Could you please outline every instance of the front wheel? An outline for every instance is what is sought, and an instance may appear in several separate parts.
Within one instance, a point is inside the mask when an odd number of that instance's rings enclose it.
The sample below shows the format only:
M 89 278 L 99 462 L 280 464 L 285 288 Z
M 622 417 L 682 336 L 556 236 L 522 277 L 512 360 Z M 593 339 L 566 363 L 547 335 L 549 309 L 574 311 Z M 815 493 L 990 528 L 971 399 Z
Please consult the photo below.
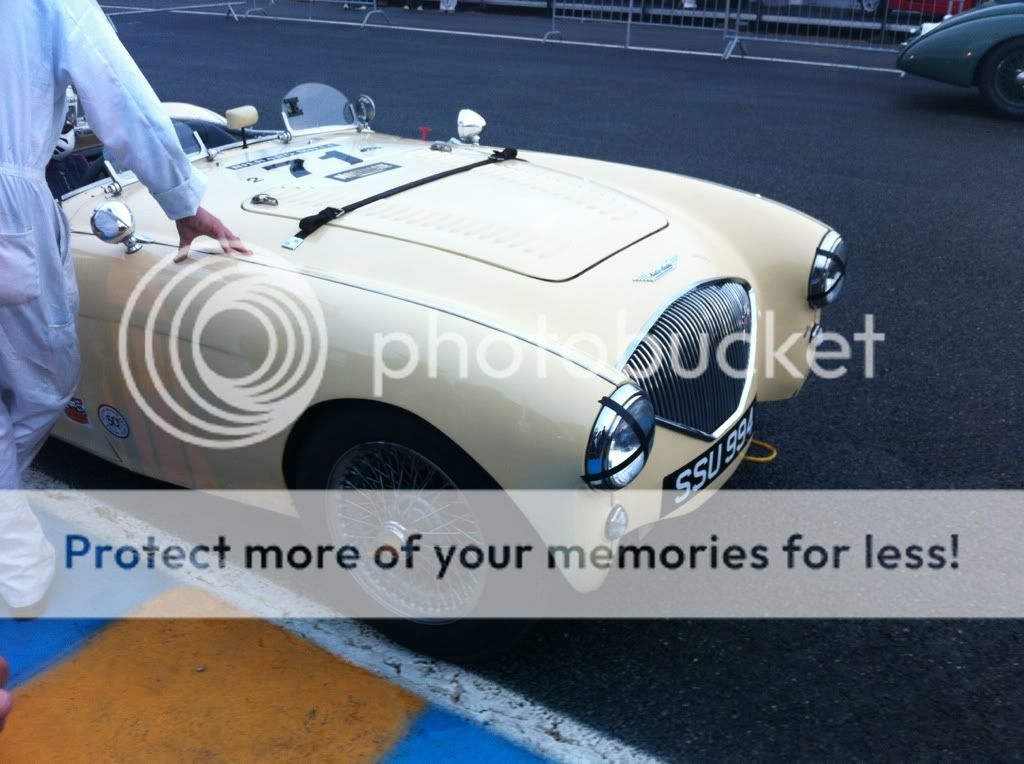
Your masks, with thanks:
M 489 497 L 502 495 L 491 477 L 448 438 L 421 420 L 397 410 L 372 407 L 366 410 L 341 409 L 328 414 L 300 447 L 296 480 L 299 490 L 327 491 L 322 507 L 317 501 L 302 508 L 302 519 L 312 542 L 330 541 L 334 546 L 352 545 L 363 549 L 390 546 L 397 549 L 418 533 L 427 552 L 412 572 L 395 577 L 371 565 L 356 566 L 338 598 L 342 607 L 355 603 L 361 612 L 378 612 L 381 617 L 364 620 L 387 636 L 418 651 L 443 658 L 473 658 L 503 650 L 523 636 L 533 623 L 527 620 L 452 618 L 450 612 L 470 613 L 482 597 L 502 597 L 501 586 L 530 587 L 534 582 L 526 575 L 503 581 L 484 570 L 452 569 L 442 581 L 429 563 L 432 547 L 500 544 L 509 522 L 516 523 L 516 536 L 525 531 L 518 509 L 508 502 L 498 524 L 492 512 L 477 511 L 481 504 L 465 492 L 487 490 Z
M 1024 120 L 1024 38 L 1005 42 L 993 49 L 981 64 L 978 74 L 978 85 L 981 92 L 994 110 L 1005 116 Z

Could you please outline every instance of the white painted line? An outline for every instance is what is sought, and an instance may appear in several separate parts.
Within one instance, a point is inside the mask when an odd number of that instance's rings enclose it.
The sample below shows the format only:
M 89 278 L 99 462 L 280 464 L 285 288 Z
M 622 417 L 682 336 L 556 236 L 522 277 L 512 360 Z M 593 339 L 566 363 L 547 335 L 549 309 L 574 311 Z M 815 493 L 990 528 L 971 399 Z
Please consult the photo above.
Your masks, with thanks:
M 378 674 L 439 706 L 479 723 L 494 732 L 550 759 L 562 762 L 653 762 L 658 760 L 585 725 L 536 703 L 521 695 L 465 669 L 417 655 L 392 644 L 354 622 L 340 623 L 311 620 L 279 622 L 286 628 L 352 663 Z
M 546 40 L 540 37 L 446 29 L 438 29 L 387 24 L 364 24 L 360 22 L 273 16 L 260 14 L 247 19 L 341 26 L 360 27 L 468 37 L 582 47 L 611 49 L 692 56 L 721 58 L 722 54 L 717 52 L 630 45 L 627 49 L 622 44 L 558 39 Z M 892 68 L 763 56 L 735 55 L 736 59 L 850 70 L 902 75 L 900 70 Z M 171 10 L 167 12 L 184 15 L 221 16 L 207 11 Z
M 904 72 L 895 68 L 878 67 L 830 62 L 819 62 L 777 57 L 773 57 L 742 55 L 735 55 L 732 57 L 741 60 L 752 60 L 776 63 L 783 63 L 800 65 L 874 72 L 903 76 Z
M 275 612 L 322 612 L 325 618 L 277 619 L 271 621 L 342 659 L 380 676 L 434 704 L 484 726 L 488 730 L 538 754 L 558 762 L 657 762 L 653 757 L 464 668 L 413 653 L 386 640 L 374 630 L 356 621 L 332 617 L 333 611 L 250 570 L 230 566 L 217 574 L 220 579 L 215 589 L 204 579 L 201 571 L 185 568 L 173 574 L 184 584 L 212 591 L 237 609 L 253 613 L 274 607 Z M 40 494 L 33 494 L 33 505 L 63 519 L 98 537 L 147 539 L 150 535 L 159 536 L 164 543 L 186 546 L 190 543 L 136 518 L 125 517 L 120 508 L 106 512 L 84 493 L 78 501 L 75 490 L 33 468 L 25 474 L 26 490 L 58 490 L 62 493 L 49 502 Z

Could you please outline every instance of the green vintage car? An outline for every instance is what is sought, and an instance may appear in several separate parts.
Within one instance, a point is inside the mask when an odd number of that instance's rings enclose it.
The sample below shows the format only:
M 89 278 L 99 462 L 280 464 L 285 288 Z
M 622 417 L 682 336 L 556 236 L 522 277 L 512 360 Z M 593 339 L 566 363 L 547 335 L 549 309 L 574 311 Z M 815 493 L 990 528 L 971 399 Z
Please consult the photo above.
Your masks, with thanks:
M 898 58 L 897 66 L 905 72 L 965 87 L 977 86 L 985 98 L 998 113 L 1024 120 L 1024 1 L 989 4 L 947 19 L 936 25 L 928 25 L 905 45 Z

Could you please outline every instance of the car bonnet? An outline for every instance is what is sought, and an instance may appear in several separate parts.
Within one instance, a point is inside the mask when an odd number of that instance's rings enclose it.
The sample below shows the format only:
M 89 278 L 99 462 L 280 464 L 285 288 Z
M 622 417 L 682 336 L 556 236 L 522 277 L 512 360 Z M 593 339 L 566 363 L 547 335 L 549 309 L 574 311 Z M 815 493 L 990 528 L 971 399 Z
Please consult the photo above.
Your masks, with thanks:
M 419 186 L 361 208 L 331 222 L 310 237 L 310 241 L 331 236 L 331 228 L 342 228 L 408 241 L 549 282 L 569 280 L 609 256 L 664 228 L 668 222 L 662 213 L 625 194 L 587 179 L 540 167 L 527 161 L 514 160 L 483 166 Z M 226 169 L 249 173 L 280 172 L 283 182 L 259 185 L 260 196 L 251 193 L 241 206 L 253 214 L 283 217 L 298 221 L 329 206 L 339 208 L 398 187 L 480 161 L 491 152 L 474 147 L 432 148 L 427 144 L 399 144 L 366 154 L 347 151 L 346 144 L 327 142 L 299 155 L 276 157 L 235 169 L 229 162 Z

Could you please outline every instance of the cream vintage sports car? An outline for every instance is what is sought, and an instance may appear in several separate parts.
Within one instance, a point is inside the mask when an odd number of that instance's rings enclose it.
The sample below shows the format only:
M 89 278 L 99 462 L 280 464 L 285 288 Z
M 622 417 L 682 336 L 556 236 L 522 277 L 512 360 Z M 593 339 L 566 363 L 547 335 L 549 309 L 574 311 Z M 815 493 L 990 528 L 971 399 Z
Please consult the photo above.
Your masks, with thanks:
M 210 182 L 205 204 L 258 251 L 251 258 L 218 258 L 200 244 L 187 263 L 174 263 L 177 235 L 152 198 L 80 122 L 75 152 L 48 168 L 49 181 L 70 219 L 79 286 L 83 379 L 55 435 L 71 444 L 138 473 L 195 489 L 534 489 L 572 491 L 573 511 L 519 506 L 522 517 L 543 543 L 614 544 L 627 533 L 696 508 L 735 471 L 751 441 L 755 402 L 789 398 L 803 385 L 822 307 L 834 301 L 843 285 L 847 256 L 842 238 L 825 224 L 757 195 L 670 173 L 574 157 L 479 146 L 482 117 L 466 109 L 459 115 L 459 138 L 432 143 L 380 135 L 369 129 L 375 106 L 367 96 L 351 101 L 327 85 L 305 84 L 283 97 L 283 131 L 255 131 L 256 110 L 245 106 L 220 116 L 197 106 L 166 104 L 183 145 Z M 481 535 L 471 516 L 446 510 L 410 505 L 378 512 L 333 506 L 304 519 L 316 539 L 402 539 L 414 533 Z M 423 593 L 356 576 L 359 587 L 389 613 L 414 622 L 437 621 Z M 598 588 L 606 573 L 591 568 L 565 573 L 580 592 Z M 458 623 L 431 627 L 443 634 Z

